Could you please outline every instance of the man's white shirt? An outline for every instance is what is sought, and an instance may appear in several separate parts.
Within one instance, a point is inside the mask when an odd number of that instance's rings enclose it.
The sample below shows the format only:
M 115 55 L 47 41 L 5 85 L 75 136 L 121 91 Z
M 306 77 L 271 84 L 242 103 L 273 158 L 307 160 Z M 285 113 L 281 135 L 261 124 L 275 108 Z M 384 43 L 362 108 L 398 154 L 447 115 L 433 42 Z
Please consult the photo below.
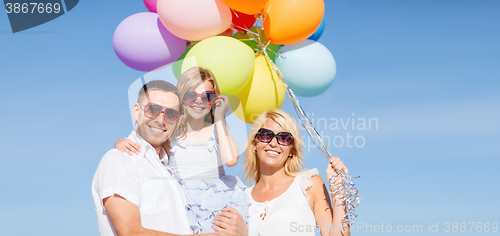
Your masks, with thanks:
M 144 228 L 160 231 L 178 234 L 191 234 L 189 223 L 185 207 L 187 202 L 183 189 L 174 176 L 172 171 L 162 163 L 163 158 L 167 158 L 164 150 L 162 148 L 159 156 L 155 149 L 141 137 L 133 131 L 128 138 L 141 146 L 141 154 L 132 156 L 114 149 L 108 151 L 103 157 L 96 171 L 92 184 L 92 191 L 97 217 L 98 225 L 101 236 L 116 235 L 102 203 L 103 199 L 117 194 L 139 207 L 141 219 L 141 223 Z

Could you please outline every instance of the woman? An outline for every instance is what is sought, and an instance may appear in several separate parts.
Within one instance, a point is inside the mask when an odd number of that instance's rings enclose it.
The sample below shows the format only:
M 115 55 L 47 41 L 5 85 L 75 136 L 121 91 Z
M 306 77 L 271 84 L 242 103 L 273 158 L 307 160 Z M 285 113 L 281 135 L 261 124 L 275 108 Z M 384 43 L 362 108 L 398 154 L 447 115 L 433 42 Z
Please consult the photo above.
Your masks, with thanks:
M 244 178 L 250 183 L 255 182 L 254 186 L 245 190 L 251 199 L 252 204 L 249 210 L 250 214 L 249 223 L 249 235 L 315 235 L 316 225 L 320 230 L 322 236 L 333 235 L 350 235 L 348 224 L 341 221 L 345 212 L 345 207 L 342 200 L 334 200 L 330 204 L 330 197 L 324 184 L 316 169 L 303 171 L 303 157 L 302 148 L 303 144 L 297 124 L 290 115 L 280 110 L 272 110 L 263 113 L 257 118 L 249 133 L 244 161 Z M 335 170 L 349 171 L 338 157 L 331 157 L 326 172 L 327 178 L 335 174 Z M 337 185 L 341 183 L 337 182 L 332 184 Z

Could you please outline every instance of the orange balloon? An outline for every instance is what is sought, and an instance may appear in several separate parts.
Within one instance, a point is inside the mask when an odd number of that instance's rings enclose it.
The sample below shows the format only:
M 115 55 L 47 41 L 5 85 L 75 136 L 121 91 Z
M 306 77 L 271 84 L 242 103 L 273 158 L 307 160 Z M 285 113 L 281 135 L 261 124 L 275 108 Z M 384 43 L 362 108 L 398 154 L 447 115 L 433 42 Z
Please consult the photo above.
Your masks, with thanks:
M 314 33 L 320 25 L 323 18 L 325 6 L 323 0 L 271 0 L 266 6 L 264 10 L 267 15 L 264 22 L 264 28 L 267 38 L 274 44 L 293 44 L 305 40 L 314 34 Z
M 223 0 L 223 2 L 231 8 L 235 10 L 249 15 L 253 15 L 256 14 L 261 11 L 268 2 L 270 0 Z

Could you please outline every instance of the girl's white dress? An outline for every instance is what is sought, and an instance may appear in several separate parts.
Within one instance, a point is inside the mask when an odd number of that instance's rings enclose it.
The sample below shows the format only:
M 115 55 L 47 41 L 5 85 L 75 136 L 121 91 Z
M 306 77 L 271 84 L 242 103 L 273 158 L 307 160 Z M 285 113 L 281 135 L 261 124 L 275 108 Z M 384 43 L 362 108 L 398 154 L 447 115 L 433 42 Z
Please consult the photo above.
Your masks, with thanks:
M 278 235 L 283 236 L 288 235 L 315 236 L 316 227 L 315 216 L 309 206 L 309 197 L 307 193 L 308 188 L 312 186 L 312 176 L 318 174 L 318 169 L 311 169 L 295 177 L 291 185 L 284 193 L 272 200 L 263 202 L 257 202 L 252 198 L 251 193 L 253 186 L 246 189 L 246 192 L 251 200 L 251 205 L 249 209 L 249 236 L 274 236 Z
M 184 188 L 188 203 L 186 208 L 190 222 L 190 226 L 194 233 L 204 233 L 215 232 L 212 228 L 213 224 L 213 218 L 225 207 L 229 205 L 237 210 L 244 218 L 248 227 L 248 208 L 250 205 L 250 200 L 244 191 L 246 187 L 238 177 L 227 175 L 226 176 L 217 143 L 215 125 L 213 125 L 212 135 L 208 141 L 203 143 L 199 143 L 189 142 L 178 139 L 173 140 L 171 144 L 171 154 L 168 163 L 174 174 Z

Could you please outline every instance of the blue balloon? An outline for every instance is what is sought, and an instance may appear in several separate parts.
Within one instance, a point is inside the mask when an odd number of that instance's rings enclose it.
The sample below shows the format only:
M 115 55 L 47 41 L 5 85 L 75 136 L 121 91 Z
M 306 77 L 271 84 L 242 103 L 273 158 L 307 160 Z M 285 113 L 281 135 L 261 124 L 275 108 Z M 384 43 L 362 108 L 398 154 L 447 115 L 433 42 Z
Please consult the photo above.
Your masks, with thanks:
M 308 38 L 309 39 L 316 41 L 318 41 L 318 40 L 321 36 L 324 30 L 324 17 L 320 25 L 313 35 Z
M 297 96 L 308 97 L 316 96 L 326 91 L 332 83 L 336 74 L 336 66 L 334 58 L 328 49 L 320 43 L 312 40 L 306 40 L 295 44 L 285 45 L 279 50 L 278 55 L 275 60 L 277 66 L 281 72 L 284 80 Z

